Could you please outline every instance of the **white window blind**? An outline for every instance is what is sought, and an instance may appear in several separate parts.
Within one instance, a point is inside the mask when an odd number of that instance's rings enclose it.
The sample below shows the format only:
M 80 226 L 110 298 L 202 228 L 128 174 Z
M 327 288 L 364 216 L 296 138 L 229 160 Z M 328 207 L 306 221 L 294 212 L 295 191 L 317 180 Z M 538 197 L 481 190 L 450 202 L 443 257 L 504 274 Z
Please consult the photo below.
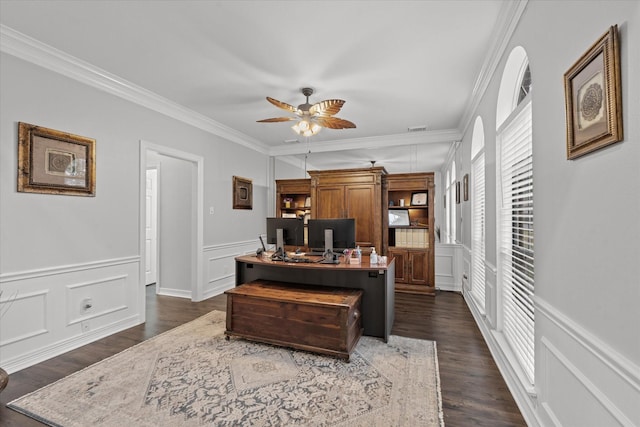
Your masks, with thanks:
M 485 309 L 485 169 L 485 164 L 484 151 L 472 162 L 472 184 L 471 188 L 472 214 L 472 234 L 471 259 L 472 263 L 471 280 L 471 293 L 475 297 L 476 301 L 483 310 Z
M 532 299 L 534 291 L 534 230 L 532 156 L 532 121 L 530 100 L 525 100 L 499 132 L 499 163 L 501 194 L 500 225 L 500 250 L 501 260 L 500 275 L 502 287 L 503 332 L 506 339 L 532 384 L 534 380 L 534 308 Z

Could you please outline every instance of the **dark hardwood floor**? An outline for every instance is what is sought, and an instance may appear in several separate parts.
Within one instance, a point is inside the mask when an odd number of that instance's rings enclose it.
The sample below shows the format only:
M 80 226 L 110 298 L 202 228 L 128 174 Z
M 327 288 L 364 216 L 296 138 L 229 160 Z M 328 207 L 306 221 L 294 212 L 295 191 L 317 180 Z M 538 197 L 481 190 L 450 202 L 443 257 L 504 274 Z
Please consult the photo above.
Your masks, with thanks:
M 527 426 L 499 372 L 462 296 L 451 292 L 438 292 L 435 297 L 406 294 L 396 294 L 396 313 L 393 334 L 437 341 L 438 360 L 440 372 L 445 425 L 449 427 L 484 426 L 496 427 L 505 426 Z M 41 426 L 42 424 L 5 407 L 6 403 L 112 355 L 153 336 L 187 322 L 215 309 L 224 311 L 226 307 L 226 296 L 222 295 L 195 304 L 188 300 L 154 295 L 154 287 L 147 287 L 147 322 L 82 347 L 10 375 L 8 387 L 0 394 L 0 426 L 11 427 Z

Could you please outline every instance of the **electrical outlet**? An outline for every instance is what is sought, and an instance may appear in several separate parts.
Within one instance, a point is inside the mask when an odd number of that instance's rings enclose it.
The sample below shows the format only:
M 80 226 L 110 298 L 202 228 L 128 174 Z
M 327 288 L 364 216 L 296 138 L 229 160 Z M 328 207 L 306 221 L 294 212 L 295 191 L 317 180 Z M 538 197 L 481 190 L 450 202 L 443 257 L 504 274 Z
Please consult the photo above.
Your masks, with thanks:
M 92 309 L 93 305 L 93 302 L 91 298 L 86 298 L 82 300 L 81 307 L 81 311 L 84 313 L 88 312 Z
M 90 326 L 89 321 L 82 321 L 81 324 L 81 328 L 83 333 L 88 332 L 90 330 Z

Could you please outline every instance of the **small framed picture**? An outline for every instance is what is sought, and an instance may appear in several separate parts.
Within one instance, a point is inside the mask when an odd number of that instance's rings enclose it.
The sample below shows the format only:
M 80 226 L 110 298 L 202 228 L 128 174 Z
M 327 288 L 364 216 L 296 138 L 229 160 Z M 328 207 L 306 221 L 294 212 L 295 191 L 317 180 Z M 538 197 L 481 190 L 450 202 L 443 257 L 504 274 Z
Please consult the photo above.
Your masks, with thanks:
M 463 178 L 463 201 L 468 201 L 469 199 L 469 174 L 465 174 Z
M 252 209 L 252 181 L 249 179 L 236 176 L 233 176 L 233 209 Z
M 573 159 L 622 140 L 623 136 L 621 91 L 620 49 L 618 38 L 618 30 L 617 25 L 612 27 L 594 43 L 591 47 L 564 75 L 566 113 L 567 159 Z
M 413 194 L 412 192 L 411 202 L 411 206 L 426 206 L 427 204 L 427 192 L 414 192 Z

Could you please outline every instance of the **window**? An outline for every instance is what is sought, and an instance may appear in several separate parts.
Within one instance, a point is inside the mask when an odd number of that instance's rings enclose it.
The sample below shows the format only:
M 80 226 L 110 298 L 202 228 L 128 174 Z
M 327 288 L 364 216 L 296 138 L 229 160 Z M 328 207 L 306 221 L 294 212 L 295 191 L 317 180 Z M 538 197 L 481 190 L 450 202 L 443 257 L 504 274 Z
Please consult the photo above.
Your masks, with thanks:
M 507 88 L 514 95 L 506 98 L 511 100 L 510 112 L 499 126 L 497 134 L 498 208 L 497 240 L 498 252 L 498 281 L 500 296 L 498 300 L 499 319 L 498 324 L 515 357 L 530 383 L 534 382 L 534 308 L 533 304 L 534 286 L 534 228 L 532 130 L 531 78 L 526 55 L 523 48 L 516 48 L 507 61 L 500 91 L 504 89 L 502 85 L 509 84 Z M 518 62 L 510 68 L 516 72 L 508 70 L 515 54 Z M 516 76 L 509 81 L 504 80 L 508 75 Z
M 472 137 L 472 146 L 471 150 L 472 160 L 471 183 L 471 207 L 472 211 L 471 228 L 471 293 L 481 310 L 485 311 L 485 172 L 484 143 L 484 129 L 481 117 L 477 117 L 474 126 Z

